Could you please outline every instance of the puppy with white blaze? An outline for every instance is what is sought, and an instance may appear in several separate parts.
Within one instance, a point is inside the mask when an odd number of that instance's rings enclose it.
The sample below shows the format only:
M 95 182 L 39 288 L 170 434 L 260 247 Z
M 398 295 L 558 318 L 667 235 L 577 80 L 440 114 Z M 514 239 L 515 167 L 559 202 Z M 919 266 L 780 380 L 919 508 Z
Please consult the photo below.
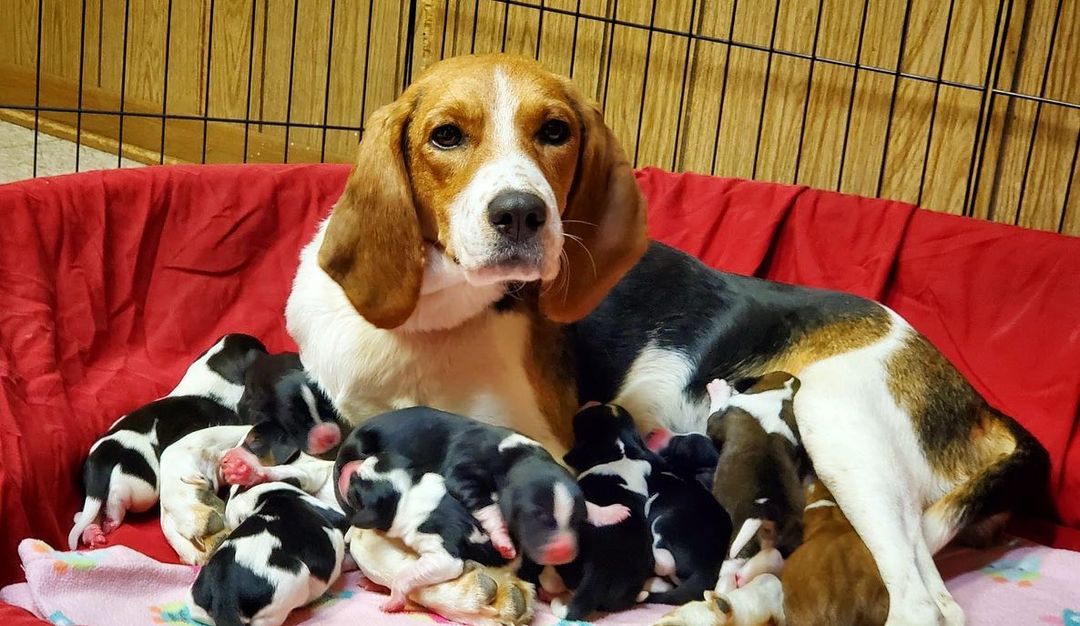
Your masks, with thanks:
M 799 380 L 785 372 L 772 372 L 761 377 L 740 379 L 733 386 L 722 380 L 713 380 L 708 386 L 713 414 L 708 421 L 708 432 L 720 453 L 713 485 L 714 496 L 730 516 L 734 531 L 716 588 L 721 593 L 733 590 L 764 572 L 778 574 L 785 558 L 791 554 L 802 540 L 803 478 L 809 470 L 800 441 L 792 406 L 800 385 Z
M 191 589 L 189 604 L 195 619 L 221 626 L 278 626 L 286 620 L 290 612 L 320 597 L 340 575 L 345 549 L 345 518 L 341 513 L 293 485 L 282 482 L 260 484 L 236 495 L 229 502 L 225 514 L 234 529 L 199 573 Z
M 391 596 L 382 608 L 389 612 L 404 610 L 409 595 L 417 589 L 455 579 L 464 572 L 466 560 L 499 568 L 509 562 L 494 546 L 477 521 L 460 502 L 448 493 L 445 479 L 437 473 L 411 471 L 409 460 L 391 453 L 383 453 L 363 459 L 352 473 L 341 473 L 338 498 L 351 527 L 378 530 L 390 537 L 401 541 L 419 555 L 419 560 L 411 564 L 396 575 L 390 586 Z M 520 605 L 524 608 L 525 600 L 521 597 Z
M 245 369 L 260 355 L 266 353 L 263 344 L 253 337 L 241 334 L 231 334 L 223 337 L 194 362 L 174 389 L 165 397 L 150 403 L 120 418 L 92 446 L 82 472 L 86 497 L 82 510 L 77 514 L 68 538 L 69 548 L 75 550 L 81 542 L 92 547 L 100 547 L 106 543 L 106 538 L 123 520 L 127 511 L 144 512 L 157 503 L 159 458 L 162 450 L 186 434 L 206 427 L 242 423 L 235 410 L 243 390 Z

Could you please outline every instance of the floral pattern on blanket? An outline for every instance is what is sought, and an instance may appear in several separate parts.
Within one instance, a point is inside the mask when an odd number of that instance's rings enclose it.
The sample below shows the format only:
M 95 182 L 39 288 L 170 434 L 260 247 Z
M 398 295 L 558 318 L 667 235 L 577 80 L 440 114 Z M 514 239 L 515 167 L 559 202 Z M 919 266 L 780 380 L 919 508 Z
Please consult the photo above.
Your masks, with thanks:
M 42 542 L 28 539 L 19 544 L 19 553 L 28 581 L 0 589 L 0 601 L 20 606 L 58 626 L 81 624 L 123 624 L 127 626 L 204 626 L 192 617 L 186 602 L 187 592 L 198 571 L 191 566 L 164 564 L 121 545 L 88 552 L 60 552 Z M 950 549 L 936 559 L 951 592 L 965 611 L 971 626 L 1014 626 L 1022 623 L 1055 626 L 1080 626 L 1080 585 L 1075 584 L 1075 572 L 1080 571 L 1080 553 L 1057 550 L 1018 541 L 990 550 Z M 418 624 L 455 624 L 440 616 L 421 612 L 385 614 L 378 608 L 385 597 L 360 588 L 358 572 L 348 572 L 320 599 L 292 614 L 284 626 L 353 626 L 359 623 L 375 623 L 385 626 L 414 626 Z M 589 622 L 559 620 L 542 604 L 537 610 L 534 626 L 626 626 L 654 623 L 669 607 L 643 606 L 627 612 L 598 616 Z

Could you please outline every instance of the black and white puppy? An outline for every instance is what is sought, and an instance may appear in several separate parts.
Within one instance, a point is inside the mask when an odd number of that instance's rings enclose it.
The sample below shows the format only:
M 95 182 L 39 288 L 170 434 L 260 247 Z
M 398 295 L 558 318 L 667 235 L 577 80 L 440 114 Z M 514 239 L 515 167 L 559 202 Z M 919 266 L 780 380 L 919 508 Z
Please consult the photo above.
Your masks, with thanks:
M 486 424 L 466 417 L 426 407 L 414 407 L 381 414 L 359 425 L 343 443 L 336 462 L 335 479 L 338 485 L 346 484 L 368 457 L 385 453 L 400 455 L 417 475 L 433 473 L 444 477 L 447 491 L 475 517 L 504 558 L 514 558 L 517 553 L 510 533 L 530 559 L 542 564 L 565 564 L 577 557 L 579 536 L 587 520 L 596 524 L 609 523 L 626 515 L 625 508 L 588 506 L 576 480 L 537 442 L 509 429 Z
M 673 589 L 648 594 L 643 597 L 644 602 L 679 605 L 701 599 L 705 591 L 714 588 L 725 556 L 732 529 L 731 519 L 706 487 L 700 483 L 695 471 L 685 476 L 670 470 L 676 467 L 688 468 L 700 461 L 692 457 L 696 451 L 693 446 L 683 446 L 684 441 L 675 447 L 668 446 L 666 456 L 653 460 L 653 470 L 648 480 L 649 498 L 646 503 L 645 512 L 651 532 L 656 574 L 676 583 Z M 637 433 L 631 425 L 626 437 L 636 437 Z M 684 453 L 692 456 L 684 459 Z
M 445 479 L 434 472 L 421 473 L 413 470 L 408 459 L 392 453 L 381 453 L 366 458 L 350 473 L 341 473 L 339 489 L 339 500 L 351 526 L 381 531 L 390 537 L 400 540 L 419 555 L 419 559 L 396 575 L 390 586 L 392 597 L 382 606 L 385 611 L 398 611 L 404 609 L 409 594 L 417 589 L 454 579 L 464 572 L 466 560 L 489 566 L 502 566 L 508 563 L 481 529 L 478 521 L 448 492 Z
M 309 377 L 296 353 L 263 354 L 247 369 L 244 390 L 237 407 L 239 415 L 253 427 L 243 445 L 226 455 L 223 461 L 227 482 L 248 486 L 260 482 L 261 466 L 286 464 L 302 452 L 331 459 L 335 458 L 345 425 L 329 398 Z
M 259 626 L 277 626 L 285 622 L 290 612 L 320 597 L 340 575 L 345 549 L 344 533 L 347 526 L 344 515 L 294 485 L 283 482 L 271 482 L 256 486 L 232 496 L 226 508 L 227 521 L 234 529 L 201 570 L 191 589 L 190 605 L 194 619 L 222 626 L 232 626 L 246 623 Z
M 680 477 L 695 480 L 707 491 L 711 492 L 716 466 L 719 460 L 719 453 L 710 438 L 706 435 L 699 433 L 674 434 L 669 431 L 653 431 L 647 443 L 649 449 L 654 450 L 666 465 L 668 470 Z
M 807 473 L 809 464 L 802 450 L 792 407 L 794 396 L 799 388 L 799 380 L 786 372 L 774 372 L 758 377 L 741 379 L 732 386 L 721 380 L 714 380 L 707 385 L 713 413 L 708 422 L 708 432 L 720 454 L 713 485 L 713 494 L 730 516 L 735 531 L 716 589 L 719 594 L 741 586 L 760 573 L 778 574 L 784 560 L 801 542 L 804 499 L 802 479 Z
M 144 512 L 158 501 L 158 470 L 161 451 L 188 433 L 207 427 L 243 423 L 234 410 L 243 391 L 245 369 L 266 350 L 262 343 L 250 335 L 230 334 L 224 336 L 194 362 L 174 389 L 165 397 L 150 403 L 120 418 L 91 447 L 82 473 L 86 497 L 82 510 L 75 515 L 75 523 L 69 534 L 69 548 L 75 550 L 81 542 L 96 547 L 105 544 L 107 535 L 122 522 L 127 511 Z
M 564 457 L 565 462 L 579 472 L 578 481 L 588 501 L 611 507 L 626 507 L 631 514 L 619 522 L 599 527 L 587 525 L 584 532 L 581 555 L 574 563 L 556 569 L 558 579 L 547 569 L 540 575 L 540 584 L 550 593 L 559 593 L 561 585 L 574 590 L 573 596 L 565 607 L 557 600 L 552 603 L 552 611 L 566 620 L 585 620 L 595 611 L 618 611 L 627 609 L 635 603 L 646 582 L 654 574 L 654 560 L 645 508 L 648 495 L 648 480 L 653 468 L 647 456 L 652 454 L 643 446 L 623 441 L 627 432 L 637 437 L 632 417 L 617 405 L 589 404 L 584 406 L 574 417 L 574 445 Z

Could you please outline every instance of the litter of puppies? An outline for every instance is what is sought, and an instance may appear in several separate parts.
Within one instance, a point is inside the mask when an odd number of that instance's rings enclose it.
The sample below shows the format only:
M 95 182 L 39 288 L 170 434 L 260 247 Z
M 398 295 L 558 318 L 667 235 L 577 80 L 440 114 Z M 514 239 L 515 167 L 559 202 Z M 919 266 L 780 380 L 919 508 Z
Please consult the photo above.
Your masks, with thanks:
M 253 337 L 236 334 L 223 337 L 193 363 L 173 392 L 120 418 L 91 449 L 84 470 L 87 501 L 69 535 L 71 545 L 102 546 L 127 512 L 141 513 L 161 501 L 161 528 L 184 562 L 204 564 L 189 597 L 193 617 L 215 624 L 283 624 L 291 611 L 318 598 L 337 579 L 350 552 L 367 580 L 390 591 L 383 610 L 396 611 L 415 604 L 448 615 L 483 616 L 493 624 L 523 624 L 531 620 L 538 590 L 566 620 L 585 620 L 598 611 L 619 611 L 641 602 L 678 605 L 660 625 L 785 624 L 785 609 L 794 616 L 826 611 L 796 593 L 785 599 L 782 586 L 784 557 L 793 557 L 790 580 L 814 578 L 818 561 L 836 566 L 837 554 L 819 538 L 825 533 L 859 541 L 834 504 L 828 509 L 818 483 L 804 512 L 802 483 L 811 475 L 791 409 L 799 380 L 781 371 L 734 382 L 714 381 L 707 386 L 712 402 L 707 434 L 639 433 L 628 411 L 614 404 L 587 403 L 573 419 L 574 444 L 563 460 L 553 458 L 540 444 L 514 431 L 422 406 L 377 415 L 351 431 L 293 353 L 271 354 Z M 865 591 L 866 624 L 880 616 L 883 590 L 872 585 Z M 806 547 L 800 549 L 805 518 L 808 530 Z

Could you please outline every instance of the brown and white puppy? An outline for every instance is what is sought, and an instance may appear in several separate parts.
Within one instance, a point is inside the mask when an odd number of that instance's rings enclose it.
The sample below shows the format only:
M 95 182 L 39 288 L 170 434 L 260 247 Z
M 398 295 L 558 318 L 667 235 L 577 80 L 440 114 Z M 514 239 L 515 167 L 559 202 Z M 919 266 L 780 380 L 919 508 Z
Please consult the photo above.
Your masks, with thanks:
M 302 362 L 352 424 L 395 408 L 426 405 L 509 427 L 541 443 L 560 459 L 570 442 L 570 421 L 577 407 L 572 376 L 555 323 L 574 322 L 593 308 L 645 249 L 644 202 L 625 156 L 596 108 L 566 79 L 546 71 L 534 61 L 506 55 L 449 58 L 428 68 L 397 100 L 377 111 L 368 122 L 355 168 L 338 203 L 303 252 L 286 313 L 288 329 L 298 345 Z
M 872 555 L 835 502 L 832 495 L 821 482 L 815 481 L 808 487 L 803 521 L 805 537 L 803 542 L 787 561 L 781 576 L 784 590 L 784 611 L 789 622 L 801 626 L 830 626 L 836 624 L 856 626 L 880 626 L 885 623 L 889 610 L 889 596 L 879 575 Z
M 713 494 L 731 518 L 733 531 L 726 560 L 721 569 L 716 591 L 727 592 L 748 582 L 760 573 L 779 574 L 783 561 L 802 541 L 803 490 L 801 480 L 807 469 L 792 406 L 800 384 L 798 379 L 785 372 L 772 372 L 759 377 L 734 381 L 734 386 L 718 378 L 707 385 L 711 401 L 708 434 L 720 452 L 713 482 Z
M 654 626 L 784 626 L 789 623 L 785 616 L 783 602 L 783 590 L 781 582 L 776 576 L 766 573 L 755 578 L 746 585 L 723 595 L 711 590 L 705 592 L 703 600 L 685 604 L 673 610 L 661 618 Z M 802 624 L 792 620 L 793 625 Z

